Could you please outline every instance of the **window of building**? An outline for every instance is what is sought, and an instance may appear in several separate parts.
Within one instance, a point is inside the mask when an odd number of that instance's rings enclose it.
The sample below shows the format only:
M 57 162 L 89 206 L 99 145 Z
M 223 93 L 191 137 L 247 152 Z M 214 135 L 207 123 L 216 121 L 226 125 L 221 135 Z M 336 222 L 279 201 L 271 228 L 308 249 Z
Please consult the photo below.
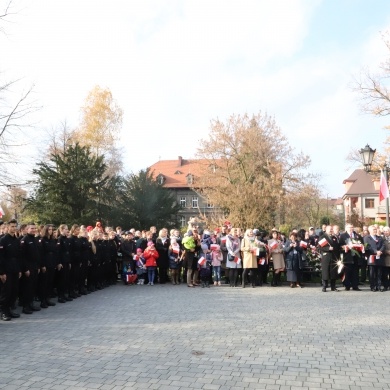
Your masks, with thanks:
M 192 174 L 188 174 L 187 177 L 187 184 L 193 184 L 193 176 Z
M 184 216 L 180 216 L 179 220 L 180 226 L 181 227 L 185 227 L 186 225 L 186 220 Z
M 192 197 L 192 208 L 198 208 L 198 197 Z
M 214 208 L 214 205 L 208 201 L 207 204 L 207 208 Z
M 374 208 L 374 199 L 372 198 L 366 198 L 365 201 L 365 207 L 366 209 L 370 209 Z
M 157 177 L 157 180 L 158 184 L 163 185 L 165 180 L 165 177 L 161 174 L 160 173 Z
M 185 196 L 181 196 L 180 199 L 180 205 L 182 208 L 186 208 L 186 198 Z

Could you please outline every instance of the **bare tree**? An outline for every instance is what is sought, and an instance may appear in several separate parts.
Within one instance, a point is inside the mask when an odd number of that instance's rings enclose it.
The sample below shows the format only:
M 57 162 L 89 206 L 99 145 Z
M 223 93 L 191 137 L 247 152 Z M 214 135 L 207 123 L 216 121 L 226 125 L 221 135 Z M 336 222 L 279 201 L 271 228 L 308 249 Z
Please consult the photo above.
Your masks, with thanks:
M 224 123 L 218 120 L 212 121 L 208 138 L 201 141 L 198 151 L 201 175 L 195 178 L 193 187 L 212 203 L 219 206 L 232 223 L 244 228 L 257 226 L 270 227 L 277 223 L 283 223 L 283 203 L 287 194 L 300 190 L 310 176 L 305 170 L 309 165 L 310 161 L 309 157 L 301 153 L 295 153 L 273 118 L 260 113 L 251 117 L 247 115 L 233 115 Z
M 23 130 L 32 126 L 32 123 L 27 121 L 27 117 L 33 112 L 39 109 L 31 98 L 33 86 L 24 91 L 16 91 L 20 83 L 20 79 L 11 81 L 2 81 L 0 77 L 0 163 L 2 167 L 2 174 L 0 180 L 0 186 L 9 185 L 10 181 L 14 176 L 10 174 L 10 167 L 17 162 L 18 153 L 15 152 L 15 147 L 25 144 L 27 137 L 23 137 Z M 4 6 L 0 6 L 0 31 L 4 32 L 3 24 L 9 21 L 8 17 L 16 13 L 12 11 L 13 2 L 11 0 L 6 2 Z M 4 75 L 0 72 L 0 76 Z

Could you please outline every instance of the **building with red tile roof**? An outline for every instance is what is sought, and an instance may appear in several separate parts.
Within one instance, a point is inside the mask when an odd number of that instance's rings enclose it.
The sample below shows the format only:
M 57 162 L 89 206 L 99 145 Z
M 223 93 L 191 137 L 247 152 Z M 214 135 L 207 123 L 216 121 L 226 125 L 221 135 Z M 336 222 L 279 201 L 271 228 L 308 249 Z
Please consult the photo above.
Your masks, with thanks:
M 182 208 L 179 212 L 178 221 L 180 227 L 186 227 L 190 219 L 201 214 L 206 215 L 215 212 L 215 208 L 203 197 L 197 192 L 193 190 L 192 186 L 197 177 L 199 177 L 203 168 L 207 162 L 206 160 L 195 159 L 187 160 L 180 156 L 175 160 L 161 160 L 149 167 L 150 171 L 155 179 L 164 187 L 170 190 L 173 194 Z

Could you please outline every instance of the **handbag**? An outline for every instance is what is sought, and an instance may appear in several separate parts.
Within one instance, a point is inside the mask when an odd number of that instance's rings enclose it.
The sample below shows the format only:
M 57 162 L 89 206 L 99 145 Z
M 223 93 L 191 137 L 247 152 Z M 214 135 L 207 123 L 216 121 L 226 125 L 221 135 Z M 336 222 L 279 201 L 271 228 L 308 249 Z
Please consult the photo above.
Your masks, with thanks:
M 228 261 L 234 261 L 235 257 L 234 255 L 228 254 Z

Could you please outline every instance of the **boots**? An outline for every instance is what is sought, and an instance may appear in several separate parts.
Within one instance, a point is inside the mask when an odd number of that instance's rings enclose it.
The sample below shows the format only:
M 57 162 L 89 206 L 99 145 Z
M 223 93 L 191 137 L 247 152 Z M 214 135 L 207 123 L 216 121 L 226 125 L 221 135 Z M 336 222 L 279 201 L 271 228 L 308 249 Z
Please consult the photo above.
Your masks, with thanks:
M 332 279 L 331 280 L 331 291 L 339 292 L 337 291 L 339 291 L 336 287 L 336 280 Z
M 275 277 L 275 273 L 274 271 L 272 275 L 271 286 L 274 287 L 276 286 L 275 282 L 276 276 Z
M 322 283 L 323 289 L 322 287 L 322 292 L 326 292 L 326 287 L 327 289 L 328 282 L 327 280 L 323 280 Z

